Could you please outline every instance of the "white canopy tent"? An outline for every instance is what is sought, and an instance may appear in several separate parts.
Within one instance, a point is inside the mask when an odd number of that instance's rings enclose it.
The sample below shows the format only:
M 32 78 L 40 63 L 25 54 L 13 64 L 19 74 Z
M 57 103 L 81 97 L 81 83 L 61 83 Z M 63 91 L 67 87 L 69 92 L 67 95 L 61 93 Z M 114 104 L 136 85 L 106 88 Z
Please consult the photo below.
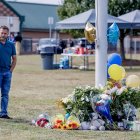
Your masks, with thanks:
M 119 18 L 128 22 L 131 23 L 131 28 L 136 29 L 140 29 L 140 10 L 135 10 L 133 11 L 128 13 L 120 16 L 117 18 Z
M 95 25 L 96 15 L 95 9 L 91 9 L 87 11 L 71 17 L 63 20 L 56 23 L 56 29 L 83 29 L 85 28 L 85 24 L 88 22 L 93 23 L 91 24 Z M 130 28 L 130 23 L 127 21 L 120 19 L 117 17 L 112 16 L 108 14 L 107 17 L 107 22 L 109 27 L 112 23 L 116 22 L 119 27 L 120 28 L 124 28 L 122 29 L 129 28 Z
M 123 15 L 119 16 L 120 19 L 130 22 L 131 26 L 130 29 L 131 27 L 131 36 L 132 36 L 133 32 L 133 29 L 139 29 L 140 31 L 140 10 L 135 10 L 133 11 Z M 127 53 L 129 51 L 131 46 L 130 45 L 131 43 L 129 42 L 133 41 L 134 43 L 134 52 L 136 55 L 137 51 L 137 48 L 140 48 L 140 46 L 136 44 L 138 44 L 138 41 L 140 44 L 140 37 L 133 37 L 127 36 L 126 36 L 124 41 L 124 45 L 126 46 L 125 48 Z

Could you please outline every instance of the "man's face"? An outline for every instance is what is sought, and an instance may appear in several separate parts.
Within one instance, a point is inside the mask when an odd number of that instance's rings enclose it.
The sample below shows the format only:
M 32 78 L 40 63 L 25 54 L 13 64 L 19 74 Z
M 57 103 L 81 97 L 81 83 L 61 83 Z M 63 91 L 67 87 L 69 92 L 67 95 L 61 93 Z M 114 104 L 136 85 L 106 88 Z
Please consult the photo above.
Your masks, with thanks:
M 0 29 L 0 41 L 6 41 L 7 37 L 8 37 L 8 33 L 9 33 L 7 29 Z

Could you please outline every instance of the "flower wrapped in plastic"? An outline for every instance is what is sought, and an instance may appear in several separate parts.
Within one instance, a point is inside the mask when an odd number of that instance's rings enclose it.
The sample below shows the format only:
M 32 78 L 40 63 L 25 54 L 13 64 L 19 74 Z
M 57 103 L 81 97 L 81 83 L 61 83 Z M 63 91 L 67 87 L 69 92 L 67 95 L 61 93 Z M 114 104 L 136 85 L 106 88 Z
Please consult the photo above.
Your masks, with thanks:
M 35 119 L 33 119 L 31 124 L 37 126 L 46 128 L 51 129 L 50 117 L 51 118 L 48 114 L 49 113 L 42 113 L 44 114 L 40 114 L 37 118 L 38 119 L 33 120 Z
M 121 121 L 126 118 L 126 114 L 125 110 L 123 106 L 128 102 L 136 108 L 140 108 L 140 89 L 138 88 L 133 88 L 125 86 L 125 81 L 124 79 L 122 84 L 122 80 L 117 82 L 113 80 L 109 80 L 111 81 L 108 81 L 106 86 L 102 88 L 97 88 L 88 86 L 82 87 L 76 87 L 72 93 L 72 94 L 62 100 L 61 101 L 65 110 L 66 110 L 66 113 L 73 114 L 82 122 L 87 121 L 88 123 L 91 119 L 91 114 L 97 112 L 103 116 L 104 116 L 103 119 L 106 123 L 106 118 L 112 122 L 116 124 L 119 122 L 117 121 Z M 101 105 L 99 106 L 96 108 L 97 105 Z M 97 110 L 98 107 L 98 112 Z
M 66 122 L 67 128 L 70 129 L 78 129 L 80 127 L 80 123 L 79 119 L 75 116 L 74 115 L 70 115 Z
M 51 118 L 52 127 L 55 129 L 62 129 L 63 127 L 64 122 L 65 124 L 65 119 L 63 114 L 58 114 L 54 116 Z
M 111 124 L 113 121 L 110 111 L 110 103 L 107 101 L 105 101 L 105 102 L 96 106 L 96 111 L 110 121 Z

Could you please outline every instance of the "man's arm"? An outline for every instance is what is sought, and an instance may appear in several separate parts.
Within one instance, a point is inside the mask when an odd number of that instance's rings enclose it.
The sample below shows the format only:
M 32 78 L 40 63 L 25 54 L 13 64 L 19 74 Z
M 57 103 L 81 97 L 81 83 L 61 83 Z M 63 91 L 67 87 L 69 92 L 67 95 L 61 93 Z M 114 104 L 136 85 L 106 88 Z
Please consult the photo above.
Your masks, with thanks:
M 12 57 L 12 62 L 10 71 L 13 72 L 14 69 L 16 65 L 17 59 L 16 55 L 15 55 L 13 56 Z

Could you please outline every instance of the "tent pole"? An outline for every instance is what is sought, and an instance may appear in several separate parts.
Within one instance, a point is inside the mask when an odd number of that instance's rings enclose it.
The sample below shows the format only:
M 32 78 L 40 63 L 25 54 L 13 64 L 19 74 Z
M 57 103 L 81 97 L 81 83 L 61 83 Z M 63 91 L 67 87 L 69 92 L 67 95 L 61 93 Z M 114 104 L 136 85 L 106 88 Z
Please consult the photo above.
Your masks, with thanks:
M 132 60 L 132 48 L 133 47 L 132 44 L 133 32 L 132 24 L 131 24 L 130 37 L 130 61 L 131 59 Z M 131 70 L 132 68 L 132 64 L 133 66 L 132 61 L 131 62 L 130 67 Z
M 95 85 L 96 87 L 105 86 L 107 79 L 107 13 L 108 7 L 107 9 L 108 5 L 107 7 L 108 3 L 108 0 L 95 0 L 96 19 L 96 24 L 95 22 L 96 28 L 96 42 L 95 59 Z

